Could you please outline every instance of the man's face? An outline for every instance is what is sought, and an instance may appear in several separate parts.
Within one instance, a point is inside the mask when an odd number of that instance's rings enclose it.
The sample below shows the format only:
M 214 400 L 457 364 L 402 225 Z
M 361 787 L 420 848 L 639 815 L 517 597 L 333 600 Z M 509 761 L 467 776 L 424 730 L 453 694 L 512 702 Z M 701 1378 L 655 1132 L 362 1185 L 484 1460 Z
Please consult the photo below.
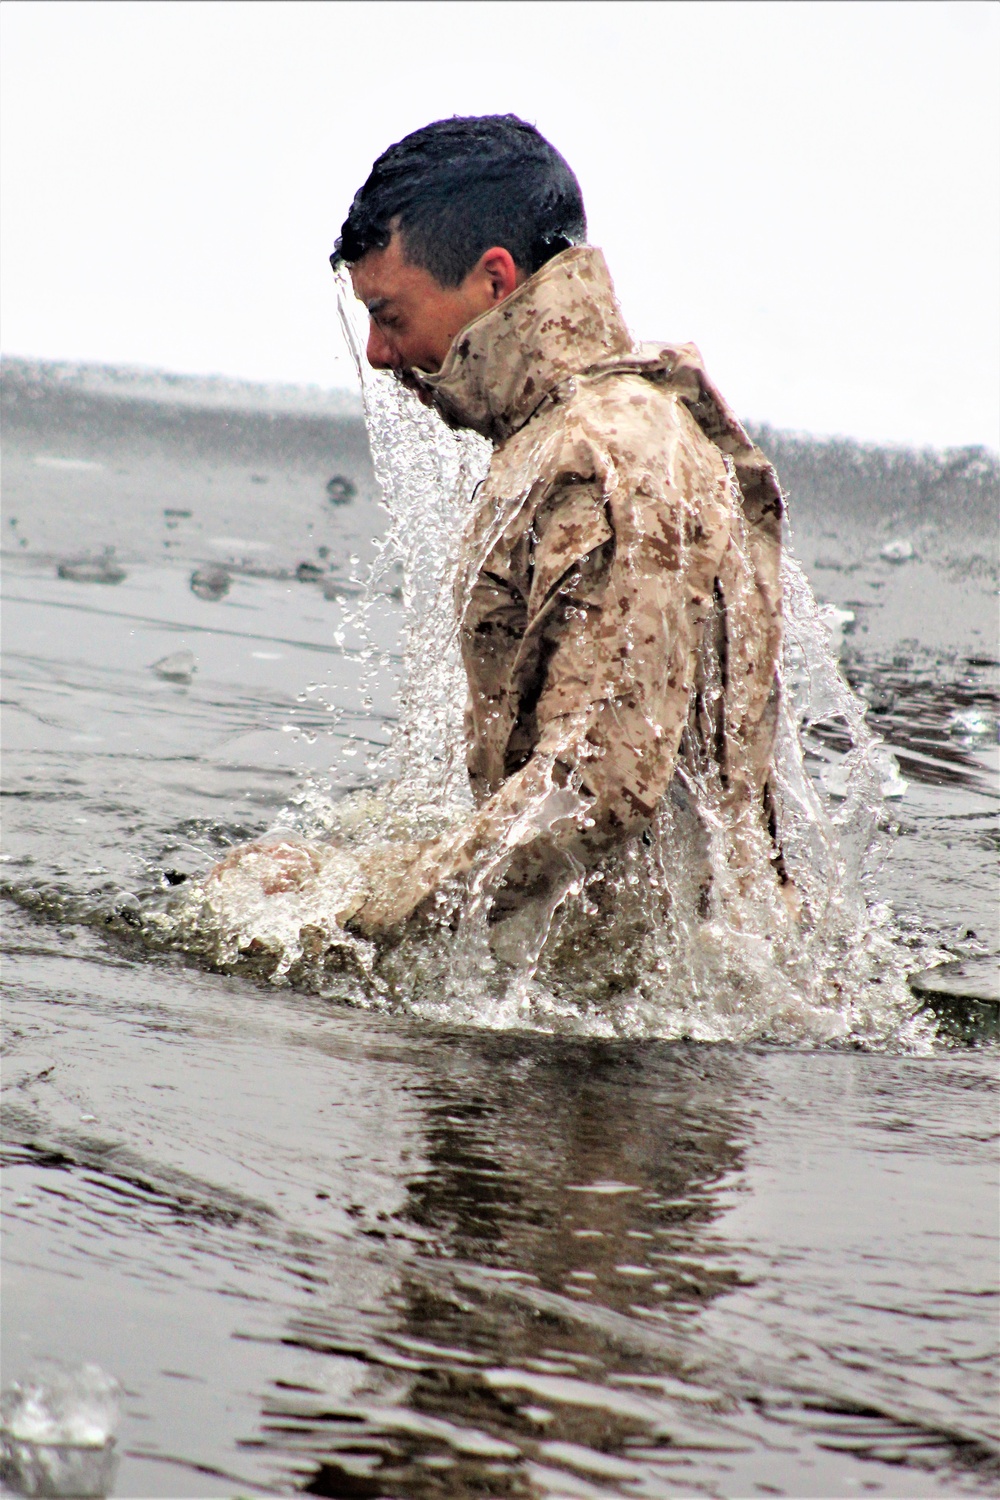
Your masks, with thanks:
M 371 251 L 349 268 L 355 295 L 366 305 L 371 323 L 366 354 L 372 368 L 392 370 L 405 379 L 414 368 L 431 373 L 438 372 L 456 334 L 487 309 L 504 300 L 525 278 L 504 248 L 488 249 L 458 287 L 443 287 L 430 272 L 407 261 L 399 233 L 394 233 L 386 249 Z

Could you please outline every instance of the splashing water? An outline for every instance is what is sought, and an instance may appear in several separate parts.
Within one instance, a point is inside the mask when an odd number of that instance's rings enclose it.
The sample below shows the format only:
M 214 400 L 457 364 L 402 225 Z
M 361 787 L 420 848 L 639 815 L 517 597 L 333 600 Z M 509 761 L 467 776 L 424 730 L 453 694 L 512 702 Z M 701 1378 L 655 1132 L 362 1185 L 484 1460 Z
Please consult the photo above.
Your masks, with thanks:
M 179 943 L 223 967 L 247 966 L 279 983 L 293 982 L 353 1003 L 492 1028 L 531 1027 L 596 1035 L 924 1046 L 932 1033 L 914 1011 L 888 912 L 871 897 L 885 799 L 901 785 L 893 758 L 865 723 L 865 705 L 846 684 L 837 666 L 838 611 L 818 607 L 800 566 L 785 552 L 783 564 L 785 632 L 781 714 L 772 782 L 779 839 L 801 914 L 792 912 L 773 875 L 773 847 L 755 817 L 738 830 L 740 860 L 731 860 L 732 832 L 706 816 L 714 767 L 680 770 L 649 832 L 590 871 L 570 867 L 559 889 L 501 922 L 488 923 L 489 897 L 513 844 L 496 850 L 474 874 L 460 909 L 448 908 L 449 921 L 382 950 L 345 932 L 338 920 L 361 903 L 364 853 L 382 842 L 437 836 L 472 808 L 464 762 L 463 718 L 466 686 L 458 648 L 455 599 L 459 549 L 472 495 L 489 462 L 489 444 L 469 432 L 454 432 L 396 381 L 367 367 L 352 298 L 342 285 L 339 314 L 358 367 L 372 454 L 390 520 L 360 601 L 346 620 L 364 695 L 389 662 L 376 649 L 369 623 L 372 611 L 384 606 L 385 583 L 401 570 L 404 619 L 398 717 L 389 745 L 366 756 L 361 790 L 343 791 L 358 771 L 334 765 L 327 780 L 307 779 L 275 825 L 274 839 L 309 863 L 309 879 L 267 896 L 251 868 L 188 889 L 167 913 L 151 918 L 151 936 Z M 847 748 L 838 759 L 812 731 L 830 725 Z M 535 823 L 562 816 L 550 791 L 531 812 Z M 806 758 L 824 761 L 820 787 L 808 772 Z M 706 903 L 705 860 L 712 874 Z

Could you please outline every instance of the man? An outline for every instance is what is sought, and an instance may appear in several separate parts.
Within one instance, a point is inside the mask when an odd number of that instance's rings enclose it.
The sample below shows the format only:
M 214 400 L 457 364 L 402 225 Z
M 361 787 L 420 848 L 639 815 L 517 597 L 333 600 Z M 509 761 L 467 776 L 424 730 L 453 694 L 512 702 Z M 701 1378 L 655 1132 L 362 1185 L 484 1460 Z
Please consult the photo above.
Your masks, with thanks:
M 494 442 L 493 458 L 470 515 L 456 597 L 462 655 L 468 680 L 467 757 L 476 811 L 444 837 L 420 844 L 385 845 L 367 856 L 368 892 L 342 918 L 367 938 L 388 935 L 443 908 L 473 880 L 496 923 L 530 902 L 552 909 L 598 865 L 647 831 L 669 794 L 689 807 L 707 848 L 713 836 L 734 879 L 763 859 L 784 884 L 769 783 L 778 701 L 781 494 L 775 475 L 706 378 L 695 347 L 634 346 L 621 315 L 601 251 L 588 245 L 580 187 L 565 161 L 535 128 L 510 115 L 437 121 L 387 149 L 354 199 L 331 261 L 346 266 L 371 319 L 367 355 L 374 368 L 391 371 L 454 425 L 472 428 Z M 288 877 L 294 884 L 316 861 L 289 849 Z M 713 879 L 706 853 L 701 900 L 707 909 Z

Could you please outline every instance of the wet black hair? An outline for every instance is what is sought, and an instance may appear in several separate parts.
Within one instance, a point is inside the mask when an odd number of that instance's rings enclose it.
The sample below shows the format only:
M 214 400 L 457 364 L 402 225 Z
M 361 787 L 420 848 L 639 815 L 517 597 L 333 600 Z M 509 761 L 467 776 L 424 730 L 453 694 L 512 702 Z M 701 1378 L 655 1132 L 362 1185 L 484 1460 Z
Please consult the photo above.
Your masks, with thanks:
M 430 272 L 442 286 L 458 286 L 485 251 L 495 245 L 507 249 L 518 268 L 530 274 L 563 249 L 586 240 L 586 218 L 579 183 L 564 159 L 536 128 L 512 114 L 475 117 L 453 117 L 428 124 L 388 148 L 375 163 L 365 184 L 356 194 L 330 260 L 334 267 L 355 264 L 373 249 L 384 249 L 398 226 L 407 260 Z

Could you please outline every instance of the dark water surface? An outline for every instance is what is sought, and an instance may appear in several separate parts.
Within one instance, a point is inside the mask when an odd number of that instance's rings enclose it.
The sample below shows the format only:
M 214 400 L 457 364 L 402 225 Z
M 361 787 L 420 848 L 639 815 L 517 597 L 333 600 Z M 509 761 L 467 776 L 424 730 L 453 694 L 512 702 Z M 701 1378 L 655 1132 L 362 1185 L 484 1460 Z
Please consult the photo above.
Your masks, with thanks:
M 357 697 L 358 666 L 335 641 L 382 524 L 362 426 L 350 403 L 315 395 L 9 365 L 4 370 L 5 958 L 3 1381 L 18 1378 L 38 1356 L 100 1363 L 126 1386 L 116 1495 L 196 1496 L 301 1492 L 334 1496 L 990 1495 L 998 1491 L 996 1048 L 939 1045 L 926 1055 L 588 1040 L 428 1027 L 201 970 L 179 955 L 150 954 L 131 933 L 130 912 L 265 827 L 330 756 L 329 716 L 306 688 L 322 681 L 347 710 L 335 732 L 381 742 L 394 710 L 388 694 L 368 708 Z M 843 661 L 907 779 L 880 885 L 915 953 L 960 957 L 996 950 L 996 460 L 980 453 L 912 456 L 764 435 L 791 495 L 794 544 L 819 596 L 845 611 Z M 227 566 L 231 583 L 217 600 L 191 591 L 192 570 Z M 399 607 L 387 590 L 379 645 L 394 652 Z M 838 748 L 835 723 L 816 740 L 816 767 Z M 335 473 L 356 487 L 347 504 L 327 497 Z

